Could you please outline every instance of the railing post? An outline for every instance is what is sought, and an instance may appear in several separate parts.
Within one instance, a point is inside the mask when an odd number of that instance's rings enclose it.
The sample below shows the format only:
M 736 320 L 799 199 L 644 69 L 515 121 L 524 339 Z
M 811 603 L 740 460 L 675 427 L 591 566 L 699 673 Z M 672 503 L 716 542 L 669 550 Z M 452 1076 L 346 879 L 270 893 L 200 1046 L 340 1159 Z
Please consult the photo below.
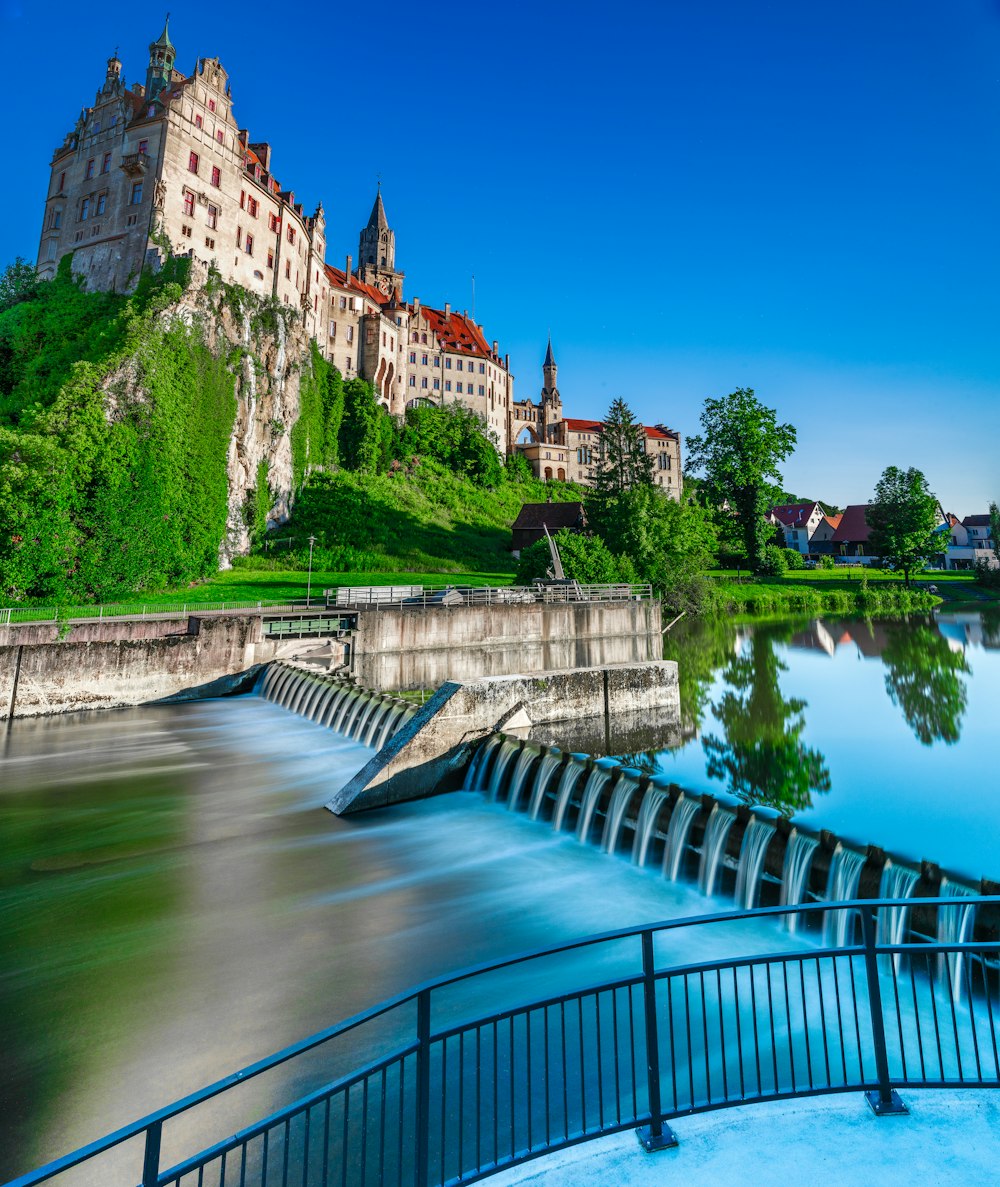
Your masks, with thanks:
M 862 908 L 861 917 L 869 1003 L 872 1021 L 874 1049 L 878 1089 L 866 1092 L 866 1098 L 874 1113 L 879 1116 L 906 1114 L 908 1110 L 891 1086 L 888 1067 L 884 1017 L 877 963 L 875 917 L 871 910 Z
M 636 1129 L 637 1136 L 646 1153 L 677 1146 L 677 1139 L 672 1130 L 662 1122 L 661 1111 L 659 1049 L 656 1004 L 655 966 L 652 931 L 641 932 L 643 976 L 643 991 L 648 1095 L 650 1122 L 649 1127 Z
M 417 1036 L 418 1042 L 416 1076 L 416 1155 L 415 1178 L 416 1187 L 427 1187 L 429 1174 L 430 1083 L 430 989 L 424 989 L 417 996 Z
M 152 1123 L 146 1131 L 146 1136 L 141 1187 L 157 1187 L 159 1176 L 159 1167 L 162 1127 L 162 1121 L 157 1121 Z

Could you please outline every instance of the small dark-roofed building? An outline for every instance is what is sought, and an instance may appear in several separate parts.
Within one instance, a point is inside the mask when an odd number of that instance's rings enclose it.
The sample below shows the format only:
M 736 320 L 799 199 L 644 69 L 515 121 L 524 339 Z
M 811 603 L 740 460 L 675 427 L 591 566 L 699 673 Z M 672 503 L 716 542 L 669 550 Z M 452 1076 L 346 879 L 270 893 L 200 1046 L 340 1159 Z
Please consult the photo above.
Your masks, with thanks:
M 847 506 L 842 514 L 840 522 L 832 536 L 831 542 L 833 554 L 858 558 L 867 561 L 872 557 L 868 544 L 870 529 L 866 515 L 868 508 L 867 504 Z
M 551 535 L 562 528 L 579 532 L 585 528 L 586 521 L 582 502 L 572 502 L 524 503 L 512 527 L 512 549 L 517 553 L 536 541 L 544 538 L 546 527 Z

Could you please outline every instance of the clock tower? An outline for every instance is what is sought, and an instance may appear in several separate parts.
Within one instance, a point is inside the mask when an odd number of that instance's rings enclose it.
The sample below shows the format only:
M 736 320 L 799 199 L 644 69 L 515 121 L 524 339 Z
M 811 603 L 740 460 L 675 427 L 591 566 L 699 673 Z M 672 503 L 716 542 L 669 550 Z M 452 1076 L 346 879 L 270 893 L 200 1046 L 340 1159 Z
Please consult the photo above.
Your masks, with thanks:
M 369 220 L 360 237 L 357 275 L 361 281 L 377 288 L 388 299 L 398 291 L 401 296 L 404 277 L 404 273 L 395 269 L 395 236 L 388 224 L 381 195 L 380 183 Z

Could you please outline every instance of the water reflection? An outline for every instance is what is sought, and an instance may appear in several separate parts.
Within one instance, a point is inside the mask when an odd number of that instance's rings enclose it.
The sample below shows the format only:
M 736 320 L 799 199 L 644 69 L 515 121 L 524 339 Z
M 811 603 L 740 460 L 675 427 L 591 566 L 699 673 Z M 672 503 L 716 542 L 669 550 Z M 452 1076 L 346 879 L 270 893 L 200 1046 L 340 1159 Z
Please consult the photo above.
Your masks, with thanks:
M 886 667 L 885 686 L 892 703 L 900 708 L 907 723 L 918 740 L 927 747 L 938 741 L 953 745 L 960 740 L 962 719 L 968 704 L 967 686 L 960 676 L 971 672 L 963 650 L 953 650 L 937 629 L 926 625 L 901 625 L 892 632 L 881 658 Z
M 761 804 L 773 807 L 788 816 L 812 806 L 812 793 L 830 791 L 830 775 L 823 754 L 803 743 L 805 699 L 783 697 L 778 676 L 789 669 L 775 653 L 775 641 L 785 641 L 793 634 L 792 627 L 755 629 L 740 652 L 731 659 L 722 676 L 728 687 L 711 708 L 722 735 L 710 734 L 702 739 L 709 778 L 723 780 L 728 791 L 750 805 Z

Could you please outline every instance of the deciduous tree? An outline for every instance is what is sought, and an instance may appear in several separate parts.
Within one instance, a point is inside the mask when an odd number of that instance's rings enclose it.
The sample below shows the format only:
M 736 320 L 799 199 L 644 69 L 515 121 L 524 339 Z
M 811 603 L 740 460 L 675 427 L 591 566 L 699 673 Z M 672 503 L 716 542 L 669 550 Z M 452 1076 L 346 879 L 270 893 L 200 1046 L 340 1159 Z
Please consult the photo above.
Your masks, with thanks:
M 756 398 L 753 389 L 740 388 L 723 398 L 706 400 L 700 419 L 702 433 L 688 439 L 688 468 L 703 473 L 709 496 L 717 507 L 728 502 L 739 523 L 748 562 L 754 571 L 760 571 L 771 532 L 765 516 L 781 477 L 777 467 L 794 451 L 797 430 L 790 424 L 779 424 L 774 410 L 765 407 Z
M 895 568 L 902 570 L 907 587 L 912 573 L 923 568 L 929 558 L 942 550 L 943 544 L 937 533 L 941 521 L 938 500 L 930 490 L 923 472 L 912 467 L 905 471 L 890 465 L 882 474 L 866 512 L 866 518 L 870 529 L 869 542 L 874 552 Z

